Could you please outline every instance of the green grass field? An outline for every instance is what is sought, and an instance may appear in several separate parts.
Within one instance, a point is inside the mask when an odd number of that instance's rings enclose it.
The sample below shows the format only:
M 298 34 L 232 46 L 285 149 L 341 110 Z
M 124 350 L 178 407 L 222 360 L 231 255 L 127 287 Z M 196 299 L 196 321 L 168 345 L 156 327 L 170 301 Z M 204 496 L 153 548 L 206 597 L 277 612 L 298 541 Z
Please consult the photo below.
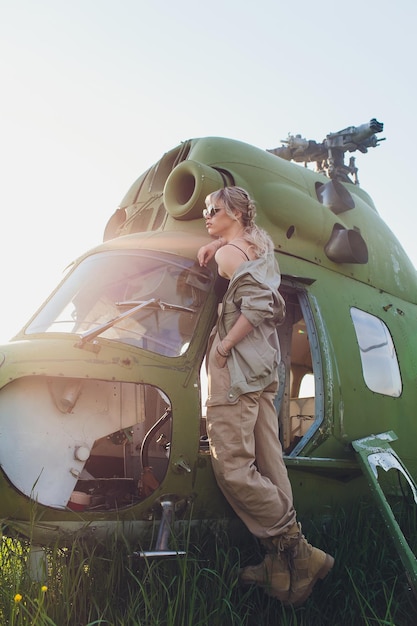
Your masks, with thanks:
M 323 526 L 322 522 L 302 520 L 304 533 L 310 542 L 332 554 L 336 560 L 334 568 L 324 581 L 319 581 L 305 605 L 299 608 L 284 607 L 257 588 L 241 588 L 238 583 L 239 567 L 261 560 L 261 553 L 257 543 L 250 536 L 236 544 L 223 531 L 208 529 L 200 530 L 190 539 L 185 537 L 180 548 L 187 548 L 187 556 L 163 561 L 132 559 L 128 555 L 138 548 L 119 541 L 107 546 L 87 545 L 77 540 L 70 549 L 52 548 L 47 550 L 48 575 L 44 582 L 35 582 L 28 577 L 27 566 L 28 546 L 23 542 L 3 536 L 0 553 L 0 626 L 77 626 L 107 625 L 116 626 L 344 626 L 379 625 L 414 626 L 417 622 L 417 599 L 411 590 L 397 554 L 380 517 L 374 508 L 364 503 L 358 503 L 356 510 L 347 514 L 340 511 Z M 415 507 L 403 506 L 401 524 L 415 552 L 417 541 Z

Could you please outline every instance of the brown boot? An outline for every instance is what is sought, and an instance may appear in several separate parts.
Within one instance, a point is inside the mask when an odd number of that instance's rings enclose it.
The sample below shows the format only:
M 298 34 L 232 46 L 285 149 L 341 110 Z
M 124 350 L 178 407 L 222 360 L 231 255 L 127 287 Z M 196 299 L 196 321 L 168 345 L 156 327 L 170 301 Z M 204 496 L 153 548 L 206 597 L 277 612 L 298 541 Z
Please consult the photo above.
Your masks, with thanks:
M 286 603 L 296 606 L 303 604 L 311 593 L 314 586 L 318 579 L 324 579 L 334 565 L 334 558 L 321 550 L 310 545 L 302 534 L 301 529 L 301 525 L 295 523 L 283 537 L 283 542 L 286 547 L 289 559 L 291 570 L 291 587 L 288 601 Z
M 239 579 L 242 585 L 250 585 L 255 584 L 264 588 L 267 594 L 280 600 L 285 603 L 289 603 L 291 576 L 287 556 L 278 537 L 271 540 L 263 542 L 268 551 L 263 562 L 254 566 L 247 566 L 240 571 Z
M 245 585 L 255 584 L 263 587 L 267 595 L 278 599 L 284 604 L 298 606 L 304 603 L 311 593 L 315 583 L 326 576 L 334 564 L 334 558 L 321 550 L 310 545 L 301 533 L 301 525 L 296 523 L 284 534 L 262 542 L 268 551 L 263 562 L 258 565 L 245 567 L 241 570 L 239 578 L 241 583 Z

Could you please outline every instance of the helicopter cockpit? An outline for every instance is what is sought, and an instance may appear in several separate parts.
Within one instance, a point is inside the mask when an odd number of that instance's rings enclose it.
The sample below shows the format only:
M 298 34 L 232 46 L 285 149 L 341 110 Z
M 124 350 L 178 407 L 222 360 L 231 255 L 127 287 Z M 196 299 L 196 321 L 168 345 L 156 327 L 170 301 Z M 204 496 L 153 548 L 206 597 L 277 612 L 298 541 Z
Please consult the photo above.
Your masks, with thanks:
M 42 333 L 78 333 L 81 344 L 91 342 L 98 336 L 108 339 L 112 339 L 162 355 L 174 357 L 184 353 L 189 345 L 201 309 L 209 292 L 211 281 L 209 272 L 192 261 L 183 257 L 156 251 L 124 250 L 103 252 L 89 256 L 79 264 L 25 330 L 25 334 Z
M 1 406 L 9 414 L 10 423 L 1 445 L 3 469 L 12 483 L 25 495 L 34 494 L 38 502 L 47 506 L 83 510 L 109 510 L 131 505 L 152 493 L 165 476 L 169 463 L 172 426 L 171 403 L 163 388 L 140 381 L 111 380 L 89 377 L 82 370 L 76 379 L 71 370 L 56 376 L 25 376 L 13 381 L 2 391 Z M 74 348 L 91 347 L 100 338 L 139 348 L 160 358 L 176 358 L 186 353 L 211 287 L 212 279 L 210 271 L 197 265 L 194 259 L 157 250 L 119 249 L 103 251 L 87 256 L 78 263 L 24 330 L 24 334 L 44 339 L 45 335 L 78 335 Z M 15 441 L 19 441 L 20 463 L 16 463 Z M 35 433 L 29 434 L 35 416 L 38 424 Z

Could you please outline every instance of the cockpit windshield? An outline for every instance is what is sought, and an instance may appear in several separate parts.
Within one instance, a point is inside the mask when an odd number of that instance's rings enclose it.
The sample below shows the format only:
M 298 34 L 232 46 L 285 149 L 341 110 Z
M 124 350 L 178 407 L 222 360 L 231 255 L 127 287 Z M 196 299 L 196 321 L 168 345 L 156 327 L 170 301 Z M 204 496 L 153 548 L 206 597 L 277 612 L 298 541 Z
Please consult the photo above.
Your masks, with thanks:
M 25 334 L 42 333 L 78 333 L 82 344 L 100 337 L 125 343 L 167 356 L 178 356 L 187 350 L 200 312 L 209 293 L 212 280 L 210 272 L 192 260 L 179 256 L 152 250 L 127 250 L 96 253 L 86 258 L 69 274 L 66 280 L 25 330 Z

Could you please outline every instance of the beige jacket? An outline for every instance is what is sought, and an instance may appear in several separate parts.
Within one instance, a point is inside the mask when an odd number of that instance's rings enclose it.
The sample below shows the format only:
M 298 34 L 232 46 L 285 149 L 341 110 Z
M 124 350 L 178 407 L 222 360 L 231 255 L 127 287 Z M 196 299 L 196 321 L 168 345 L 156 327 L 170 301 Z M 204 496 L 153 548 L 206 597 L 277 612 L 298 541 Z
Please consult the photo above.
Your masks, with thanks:
M 276 326 L 283 321 L 285 314 L 285 302 L 278 290 L 280 285 L 281 277 L 278 264 L 272 251 L 266 257 L 244 262 L 233 276 L 223 300 L 221 313 L 217 325 L 217 330 L 222 340 L 242 312 L 254 329 L 234 347 L 227 359 L 227 365 L 230 373 L 231 385 L 228 395 L 228 402 L 235 403 L 241 394 L 264 389 L 277 379 L 277 367 L 281 357 L 278 337 Z

